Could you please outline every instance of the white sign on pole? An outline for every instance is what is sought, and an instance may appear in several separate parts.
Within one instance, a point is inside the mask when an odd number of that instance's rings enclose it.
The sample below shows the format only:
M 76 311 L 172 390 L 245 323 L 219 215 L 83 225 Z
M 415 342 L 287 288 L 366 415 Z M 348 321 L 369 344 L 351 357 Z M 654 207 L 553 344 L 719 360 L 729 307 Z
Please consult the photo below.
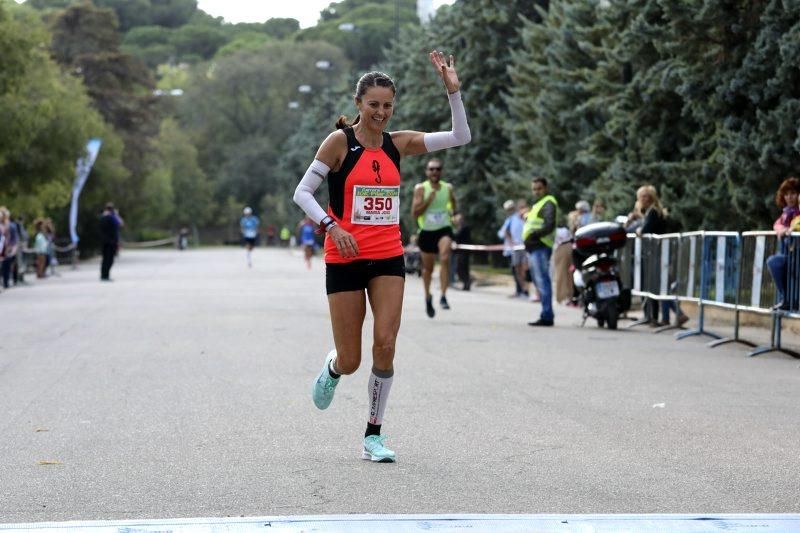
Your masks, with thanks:
M 689 260 L 688 273 L 689 271 L 688 279 L 686 297 L 692 297 L 694 293 L 695 273 L 695 265 L 696 243 L 696 236 L 691 236 L 689 241 L 690 243 Z
M 726 238 L 723 236 L 717 236 L 717 243 L 716 274 L 716 296 L 715 300 L 718 302 L 724 302 L 725 290 L 725 265 L 726 243 Z
M 79 240 L 76 230 L 77 223 L 78 201 L 81 192 L 88 178 L 90 172 L 99 152 L 102 141 L 94 137 L 87 143 L 85 155 L 77 161 L 76 170 L 76 178 L 73 187 L 71 205 L 69 219 L 70 234 L 72 243 L 76 245 Z
M 663 239 L 661 242 L 661 260 L 660 269 L 661 273 L 660 286 L 660 294 L 665 295 L 669 294 L 669 272 L 670 250 L 670 243 L 668 239 Z
M 765 250 L 765 236 L 756 236 L 755 250 L 753 268 L 753 277 L 751 289 L 751 305 L 754 307 L 760 307 L 763 269 Z

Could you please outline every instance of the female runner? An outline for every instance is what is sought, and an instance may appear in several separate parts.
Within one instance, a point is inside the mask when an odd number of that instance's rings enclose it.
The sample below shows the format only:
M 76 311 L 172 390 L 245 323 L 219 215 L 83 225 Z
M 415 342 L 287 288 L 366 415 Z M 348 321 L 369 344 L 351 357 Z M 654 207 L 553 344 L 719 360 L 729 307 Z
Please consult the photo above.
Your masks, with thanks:
M 359 114 L 350 124 L 343 115 L 337 120 L 337 129 L 326 138 L 295 191 L 294 200 L 326 234 L 325 245 L 326 283 L 335 348 L 329 352 L 312 388 L 313 401 L 319 409 L 326 409 L 330 404 L 341 376 L 354 373 L 360 365 L 362 329 L 368 297 L 374 320 L 371 374 L 368 387 L 369 413 L 363 448 L 362 458 L 377 462 L 395 462 L 395 453 L 384 444 L 381 426 L 392 381 L 395 344 L 401 320 L 405 273 L 399 226 L 400 158 L 467 144 L 471 137 L 462 100 L 453 57 L 434 50 L 428 56 L 447 90 L 452 116 L 452 130 L 433 133 L 413 131 L 385 132 L 394 109 L 395 84 L 385 73 L 367 72 L 358 82 L 354 99 Z M 326 213 L 314 199 L 314 193 L 327 177 L 330 202 Z

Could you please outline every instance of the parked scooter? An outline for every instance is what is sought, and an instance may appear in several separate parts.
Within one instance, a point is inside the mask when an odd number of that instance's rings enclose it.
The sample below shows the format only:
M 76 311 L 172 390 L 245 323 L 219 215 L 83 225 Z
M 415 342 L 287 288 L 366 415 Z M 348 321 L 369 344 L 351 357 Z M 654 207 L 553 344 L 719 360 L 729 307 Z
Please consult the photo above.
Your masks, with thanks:
M 594 318 L 602 329 L 606 324 L 611 331 L 617 329 L 618 317 L 628 311 L 631 305 L 631 289 L 623 287 L 619 272 L 619 261 L 614 254 L 615 250 L 624 247 L 627 237 L 625 229 L 619 224 L 611 222 L 599 222 L 587 225 L 577 230 L 573 242 L 573 263 L 576 268 L 573 277 L 574 283 L 579 292 L 579 300 L 583 310 L 583 326 L 588 318 Z

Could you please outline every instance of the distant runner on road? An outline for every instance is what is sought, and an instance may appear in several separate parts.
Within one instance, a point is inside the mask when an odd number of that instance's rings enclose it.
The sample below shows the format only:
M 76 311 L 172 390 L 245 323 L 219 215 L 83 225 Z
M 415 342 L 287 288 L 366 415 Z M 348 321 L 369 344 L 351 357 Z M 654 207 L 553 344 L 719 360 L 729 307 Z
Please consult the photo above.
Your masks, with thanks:
M 249 207 L 245 207 L 243 210 L 243 215 L 240 221 L 240 229 L 246 250 L 248 267 L 252 267 L 252 250 L 256 243 L 258 235 L 258 229 L 261 222 L 257 216 L 253 215 L 253 210 Z
M 311 219 L 307 215 L 298 225 L 300 244 L 304 250 L 304 260 L 307 268 L 311 270 L 311 259 L 312 259 L 316 242 L 315 234 L 316 226 Z
M 412 207 L 412 215 L 416 217 L 419 228 L 418 244 L 422 257 L 422 271 L 427 315 L 433 319 L 435 315 L 430 288 L 435 260 L 438 255 L 440 267 L 440 286 L 441 294 L 439 302 L 441 309 L 451 309 L 445 295 L 449 285 L 449 271 L 453 237 L 451 216 L 457 207 L 452 185 L 441 180 L 442 166 L 441 160 L 435 158 L 428 161 L 426 168 L 427 180 L 415 186 Z

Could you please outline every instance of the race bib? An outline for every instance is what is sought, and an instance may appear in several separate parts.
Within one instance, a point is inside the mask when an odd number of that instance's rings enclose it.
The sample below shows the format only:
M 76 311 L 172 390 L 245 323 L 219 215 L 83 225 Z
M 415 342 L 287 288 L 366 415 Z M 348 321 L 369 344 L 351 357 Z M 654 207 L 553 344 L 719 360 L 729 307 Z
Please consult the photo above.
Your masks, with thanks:
M 449 213 L 445 212 L 440 212 L 436 213 L 427 213 L 425 216 L 425 222 L 426 226 L 444 226 L 449 225 L 450 219 Z
M 353 200 L 351 218 L 351 222 L 355 224 L 374 225 L 393 225 L 399 223 L 399 186 L 388 187 L 355 185 L 353 189 Z

